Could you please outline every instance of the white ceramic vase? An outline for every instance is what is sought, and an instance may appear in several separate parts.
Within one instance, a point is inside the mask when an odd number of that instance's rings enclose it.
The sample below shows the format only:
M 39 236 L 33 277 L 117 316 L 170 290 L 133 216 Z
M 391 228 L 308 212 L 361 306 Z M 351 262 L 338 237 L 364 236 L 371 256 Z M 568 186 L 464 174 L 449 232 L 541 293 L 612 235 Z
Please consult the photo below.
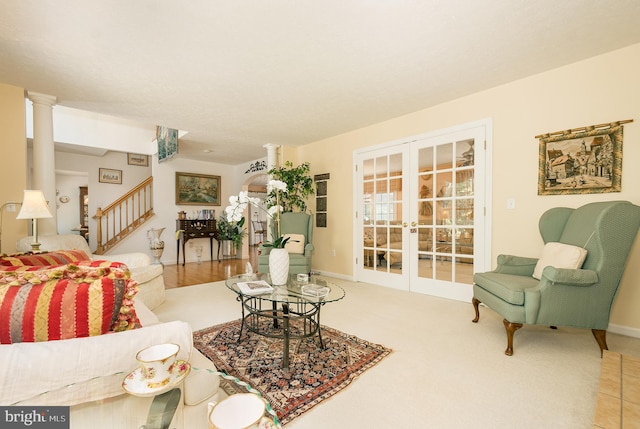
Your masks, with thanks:
M 153 264 L 158 264 L 163 265 L 160 259 L 163 253 L 164 247 L 164 241 L 160 240 L 161 235 L 166 228 L 159 228 L 157 229 L 149 229 L 147 232 L 147 236 L 149 240 L 151 252 L 154 258 Z
M 282 248 L 273 248 L 269 255 L 269 269 L 271 281 L 274 285 L 283 285 L 287 283 L 289 272 L 289 254 L 287 250 Z

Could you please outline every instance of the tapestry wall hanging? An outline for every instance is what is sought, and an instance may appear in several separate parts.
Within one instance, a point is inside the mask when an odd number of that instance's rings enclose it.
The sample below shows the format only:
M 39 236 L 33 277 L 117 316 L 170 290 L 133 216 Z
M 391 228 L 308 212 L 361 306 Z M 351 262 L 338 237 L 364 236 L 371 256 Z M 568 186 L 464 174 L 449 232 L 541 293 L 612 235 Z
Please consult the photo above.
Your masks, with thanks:
M 617 192 L 621 192 L 623 125 L 633 120 L 626 120 L 605 124 L 601 124 L 535 136 L 539 141 L 539 156 L 538 195 L 552 195 L 583 194 Z
M 162 126 L 156 126 L 156 137 L 158 148 L 158 161 L 161 162 L 168 160 L 177 154 L 178 150 L 178 130 Z

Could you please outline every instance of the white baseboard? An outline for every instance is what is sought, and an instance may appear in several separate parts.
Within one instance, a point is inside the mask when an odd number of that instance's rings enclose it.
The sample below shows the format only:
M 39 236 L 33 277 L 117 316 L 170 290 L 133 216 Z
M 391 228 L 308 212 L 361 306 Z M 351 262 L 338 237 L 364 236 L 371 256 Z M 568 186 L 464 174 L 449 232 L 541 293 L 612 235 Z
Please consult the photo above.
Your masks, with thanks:
M 608 328 L 609 332 L 627 336 L 636 338 L 640 338 L 640 329 L 620 325 L 610 324 Z
M 353 281 L 354 280 L 352 276 L 336 273 L 324 271 L 314 270 L 312 270 L 312 274 L 317 273 L 320 275 L 330 277 L 336 278 L 349 281 Z

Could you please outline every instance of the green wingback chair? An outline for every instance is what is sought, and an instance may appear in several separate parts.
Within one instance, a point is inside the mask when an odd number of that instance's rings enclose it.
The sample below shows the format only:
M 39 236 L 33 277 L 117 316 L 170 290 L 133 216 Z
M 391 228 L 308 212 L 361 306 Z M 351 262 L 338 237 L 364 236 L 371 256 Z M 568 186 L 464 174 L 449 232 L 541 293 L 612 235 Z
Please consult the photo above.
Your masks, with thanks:
M 312 254 L 314 247 L 312 243 L 313 231 L 313 220 L 312 216 L 306 213 L 294 213 L 288 212 L 280 214 L 280 232 L 282 235 L 289 234 L 299 234 L 304 235 L 305 241 L 303 244 L 304 253 L 300 254 L 294 253 L 289 254 L 289 274 L 311 273 L 311 266 Z M 260 246 L 260 255 L 258 258 L 258 273 L 269 273 L 269 255 L 271 247 Z M 274 229 L 276 225 L 271 225 L 274 238 L 278 234 Z
M 591 329 L 601 351 L 608 349 L 606 342 L 606 334 L 611 309 L 628 256 L 640 225 L 640 207 L 626 201 L 591 203 L 576 209 L 566 208 L 553 208 L 544 213 L 539 222 L 539 229 L 545 243 L 558 242 L 587 249 L 587 255 L 581 268 L 577 269 L 545 267 L 539 280 L 531 276 L 539 259 L 506 255 L 499 255 L 495 271 L 474 274 L 474 296 L 472 301 L 475 311 L 475 324 L 479 319 L 479 304 L 483 303 L 503 317 L 507 336 L 507 355 L 513 355 L 513 334 L 525 324 L 539 324 L 554 327 L 561 326 Z

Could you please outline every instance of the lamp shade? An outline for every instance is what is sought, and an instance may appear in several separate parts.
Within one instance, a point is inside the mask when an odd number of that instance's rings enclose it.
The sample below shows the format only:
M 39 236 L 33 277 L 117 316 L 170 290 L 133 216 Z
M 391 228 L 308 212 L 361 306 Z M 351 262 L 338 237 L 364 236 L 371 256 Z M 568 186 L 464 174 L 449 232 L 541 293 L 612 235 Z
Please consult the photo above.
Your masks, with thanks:
M 21 209 L 16 218 L 17 219 L 28 219 L 51 218 L 52 214 L 48 207 L 44 194 L 41 190 L 24 190 L 24 196 Z

